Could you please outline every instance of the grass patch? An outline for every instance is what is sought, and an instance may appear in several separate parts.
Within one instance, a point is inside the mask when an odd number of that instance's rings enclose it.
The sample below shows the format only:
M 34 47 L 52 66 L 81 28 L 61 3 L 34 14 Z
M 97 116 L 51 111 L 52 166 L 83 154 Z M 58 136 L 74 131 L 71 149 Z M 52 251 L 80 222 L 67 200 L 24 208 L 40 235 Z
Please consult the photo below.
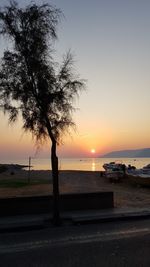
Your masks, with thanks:
M 29 184 L 28 181 L 25 179 L 19 180 L 21 179 L 1 179 L 0 182 L 0 188 L 17 188 L 33 185 L 48 184 L 50 184 L 50 182 L 45 180 L 46 181 L 40 180 L 42 179 L 35 180 L 31 180 Z

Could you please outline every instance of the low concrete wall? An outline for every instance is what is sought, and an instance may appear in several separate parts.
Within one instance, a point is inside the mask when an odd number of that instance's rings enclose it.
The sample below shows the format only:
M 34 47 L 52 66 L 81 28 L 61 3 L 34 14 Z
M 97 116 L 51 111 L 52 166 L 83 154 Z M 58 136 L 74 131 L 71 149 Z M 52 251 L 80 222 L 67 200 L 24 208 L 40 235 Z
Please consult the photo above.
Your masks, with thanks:
M 35 214 L 51 212 L 52 211 L 53 203 L 53 198 L 50 194 L 50 196 L 46 196 L 26 197 L 21 197 L 0 199 L 0 216 L 22 215 L 25 214 Z M 97 209 L 95 210 L 101 209 L 112 208 L 114 207 L 113 192 L 94 192 L 92 193 L 82 193 L 66 194 L 60 195 L 60 211 L 85 210 L 90 209 Z
M 94 192 L 90 193 L 67 194 L 61 195 L 60 200 L 60 209 L 63 210 L 79 210 L 94 209 L 98 209 L 111 208 L 114 206 L 113 201 L 113 192 Z

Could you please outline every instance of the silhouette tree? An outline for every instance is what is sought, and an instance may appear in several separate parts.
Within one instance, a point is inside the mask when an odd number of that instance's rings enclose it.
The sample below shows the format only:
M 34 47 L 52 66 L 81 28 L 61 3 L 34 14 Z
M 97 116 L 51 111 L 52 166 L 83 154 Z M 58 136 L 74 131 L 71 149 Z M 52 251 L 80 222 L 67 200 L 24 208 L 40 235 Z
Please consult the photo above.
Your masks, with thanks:
M 0 75 L 0 106 L 4 112 L 8 112 L 9 116 L 9 122 L 15 122 L 19 114 L 22 114 L 23 124 L 23 130 L 32 132 L 38 141 L 44 140 L 48 137 L 51 141 L 51 160 L 53 183 L 53 220 L 55 225 L 60 223 L 59 204 L 58 160 L 56 151 L 62 135 L 69 127 L 74 125 L 72 120 L 73 102 L 75 97 L 84 86 L 83 81 L 75 77 L 73 69 L 73 60 L 70 51 L 64 56 L 62 64 L 58 66 L 55 63 L 52 56 L 52 49 L 53 41 L 57 38 L 56 29 L 61 15 L 61 11 L 47 4 L 41 5 L 31 4 L 24 8 L 20 8 L 16 2 L 10 2 L 10 5 L 4 8 L 0 12 L 0 33 L 3 37 L 7 37 L 9 48 L 5 51 L 1 60 Z

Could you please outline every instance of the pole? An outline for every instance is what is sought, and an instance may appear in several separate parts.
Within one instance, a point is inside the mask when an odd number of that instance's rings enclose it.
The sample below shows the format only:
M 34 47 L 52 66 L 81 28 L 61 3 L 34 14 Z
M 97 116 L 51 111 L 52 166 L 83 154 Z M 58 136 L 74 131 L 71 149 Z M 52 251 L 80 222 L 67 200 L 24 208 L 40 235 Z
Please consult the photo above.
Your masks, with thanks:
M 29 157 L 29 165 L 28 178 L 28 185 L 30 182 L 30 176 L 31 164 L 31 157 Z

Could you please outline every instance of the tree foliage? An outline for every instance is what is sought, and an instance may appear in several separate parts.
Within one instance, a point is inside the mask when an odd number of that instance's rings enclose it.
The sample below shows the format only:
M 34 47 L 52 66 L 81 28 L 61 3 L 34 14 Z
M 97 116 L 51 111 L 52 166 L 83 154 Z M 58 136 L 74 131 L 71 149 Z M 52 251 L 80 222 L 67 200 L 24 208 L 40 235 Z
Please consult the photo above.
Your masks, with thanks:
M 23 119 L 23 128 L 32 132 L 35 137 L 39 140 L 48 136 L 52 139 L 53 138 L 58 142 L 62 134 L 69 126 L 73 125 L 72 116 L 74 98 L 83 87 L 84 85 L 83 81 L 74 78 L 72 66 L 73 66 L 72 54 L 69 51 L 63 59 L 63 63 L 57 68 L 52 56 L 52 46 L 53 42 L 57 37 L 56 30 L 61 14 L 60 10 L 54 8 L 47 4 L 39 6 L 32 4 L 24 9 L 18 7 L 17 3 L 12 2 L 11 5 L 0 12 L 0 33 L 4 36 L 8 37 L 12 44 L 12 48 L 5 51 L 1 61 L 0 76 L 0 104 L 4 111 L 9 113 L 9 121 L 15 122 L 20 112 Z

